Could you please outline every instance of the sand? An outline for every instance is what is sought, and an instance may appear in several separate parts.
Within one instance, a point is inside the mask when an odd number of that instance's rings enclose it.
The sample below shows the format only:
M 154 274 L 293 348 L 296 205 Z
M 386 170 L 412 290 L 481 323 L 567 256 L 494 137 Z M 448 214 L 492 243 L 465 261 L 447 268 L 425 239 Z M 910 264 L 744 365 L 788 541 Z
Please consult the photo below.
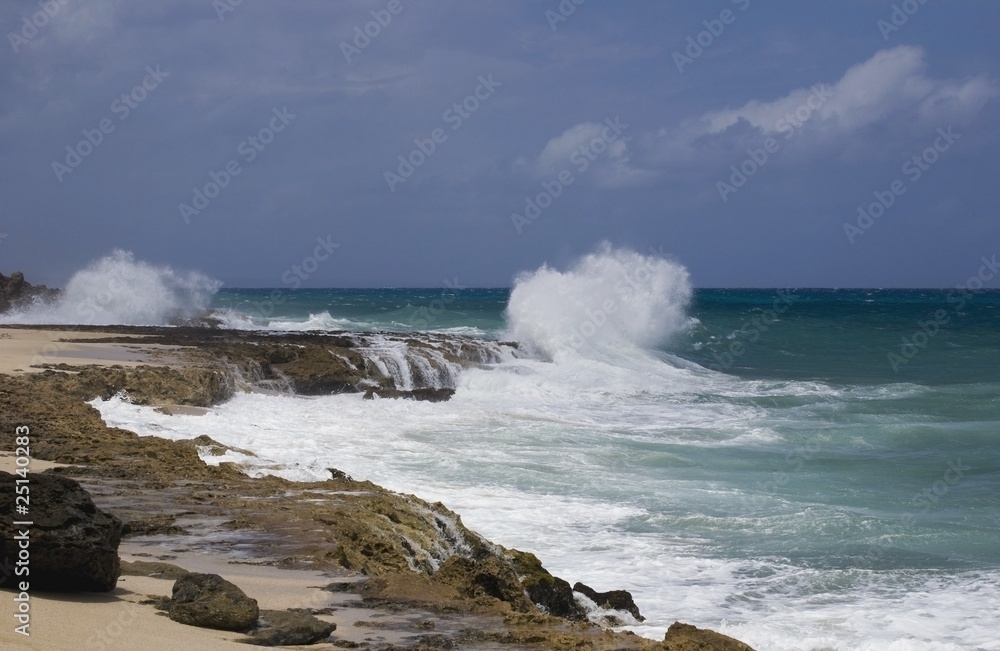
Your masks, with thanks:
M 0 630 L 0 649 L 29 649 L 42 651 L 71 650 L 115 650 L 186 651 L 254 648 L 237 642 L 245 635 L 183 625 L 172 621 L 149 604 L 140 604 L 151 596 L 170 596 L 174 581 L 147 577 L 121 576 L 116 589 L 109 593 L 58 594 L 48 593 L 31 594 L 30 638 L 15 633 L 13 620 L 6 622 Z M 334 607 L 335 594 L 317 589 L 331 580 L 320 573 L 258 566 L 229 564 L 224 556 L 216 554 L 183 554 L 171 562 L 190 570 L 220 574 L 257 600 L 261 609 L 314 608 Z M 337 609 L 338 616 L 320 615 L 321 619 L 338 623 L 337 637 L 342 639 L 354 637 L 360 641 L 370 632 L 353 626 L 353 622 L 364 618 L 351 609 Z M 123 543 L 118 552 L 124 561 L 149 560 L 141 545 Z M 10 591 L 0 591 L 0 599 L 11 601 L 15 594 Z M 304 647 L 275 647 L 291 649 Z
M 128 366 L 153 365 L 176 362 L 172 354 L 178 347 L 156 344 L 141 344 L 142 335 L 135 335 L 136 345 L 106 343 L 68 342 L 63 339 L 98 339 L 116 335 L 98 332 L 78 332 L 63 330 L 40 330 L 17 328 L 0 328 L 0 373 L 17 375 L 24 373 L 44 371 L 37 366 L 48 364 L 92 365 L 105 366 L 117 365 Z

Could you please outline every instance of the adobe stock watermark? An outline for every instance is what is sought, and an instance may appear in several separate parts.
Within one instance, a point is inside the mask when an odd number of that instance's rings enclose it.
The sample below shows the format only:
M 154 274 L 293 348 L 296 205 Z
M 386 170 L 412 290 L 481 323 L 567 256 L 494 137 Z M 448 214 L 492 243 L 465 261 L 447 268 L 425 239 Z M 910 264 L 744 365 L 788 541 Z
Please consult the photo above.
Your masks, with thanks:
M 306 256 L 299 262 L 292 265 L 280 275 L 282 282 L 289 287 L 273 289 L 264 301 L 252 302 L 256 316 L 262 319 L 268 319 L 275 313 L 276 307 L 285 303 L 287 292 L 299 289 L 304 281 L 308 280 L 319 268 L 322 263 L 330 259 L 336 250 L 341 247 L 341 243 L 332 241 L 332 235 L 316 237 L 312 254 Z
M 183 202 L 178 205 L 179 214 L 186 224 L 191 224 L 191 217 L 199 215 L 209 207 L 212 201 L 219 196 L 244 169 L 240 164 L 241 158 L 244 164 L 250 164 L 273 142 L 276 134 L 283 132 L 297 115 L 289 113 L 287 107 L 273 109 L 271 118 L 265 126 L 239 143 L 235 149 L 239 157 L 230 159 L 219 171 L 211 170 L 208 174 L 210 180 L 202 186 L 192 187 L 192 197 L 190 205 Z
M 523 214 L 516 212 L 511 212 L 510 219 L 517 234 L 522 234 L 524 227 L 538 219 L 563 193 L 564 189 L 573 184 L 576 179 L 571 169 L 568 167 L 560 170 L 554 177 L 541 181 L 542 191 L 525 197 Z M 593 162 L 606 152 L 611 144 L 620 139 L 629 125 L 622 123 L 619 115 L 614 118 L 606 118 L 600 135 L 585 143 L 572 152 L 568 158 L 568 163 L 581 174 L 587 171 Z
M 722 354 L 713 351 L 712 355 L 716 363 L 710 365 L 713 369 L 721 372 L 731 367 L 737 359 L 746 353 L 748 344 L 756 343 L 769 328 L 779 320 L 779 316 L 785 313 L 789 308 L 800 297 L 785 290 L 779 290 L 770 308 L 765 310 L 744 322 L 739 329 L 731 334 L 731 342 Z M 745 338 L 745 342 L 740 340 L 741 336 Z
M 706 49 L 710 48 L 724 32 L 726 27 L 736 22 L 738 14 L 731 9 L 727 8 L 721 11 L 717 18 L 709 19 L 702 22 L 705 29 L 687 37 L 685 51 L 674 51 L 672 56 L 679 73 L 683 74 L 685 66 L 689 65 L 702 56 Z M 737 5 L 740 11 L 745 11 L 751 4 L 751 0 L 730 0 L 733 4 Z
M 440 126 L 431 131 L 427 139 L 417 138 L 413 140 L 415 148 L 406 154 L 401 154 L 397 157 L 398 165 L 395 172 L 387 169 L 383 175 L 390 191 L 395 192 L 398 185 L 402 184 L 412 176 L 418 168 L 424 164 L 438 151 L 440 146 L 448 140 L 449 134 Z M 494 79 L 492 73 L 485 76 L 480 75 L 474 90 L 461 101 L 454 104 L 443 112 L 442 120 L 453 131 L 457 130 L 477 111 L 486 100 L 490 99 L 502 84 Z
M 221 23 L 226 19 L 226 14 L 233 13 L 239 5 L 243 4 L 243 0 L 213 0 L 212 5 L 216 12 Z
M 745 492 L 742 496 L 744 504 L 752 506 L 761 506 L 765 495 L 776 495 L 779 489 L 783 487 L 790 481 L 792 473 L 796 473 L 804 467 L 805 463 L 815 458 L 822 448 L 821 440 L 814 435 L 805 444 L 796 446 L 786 454 L 783 460 L 783 465 L 780 469 L 772 471 L 770 479 L 766 481 L 756 483 L 757 492 L 750 498 Z
M 444 286 L 438 298 L 432 300 L 427 306 L 423 306 L 418 309 L 415 314 L 416 317 L 412 322 L 413 327 L 418 330 L 424 330 L 430 327 L 446 310 L 447 306 L 455 302 L 457 293 L 460 290 L 467 289 L 467 286 L 461 285 L 457 277 L 452 280 L 446 279 L 442 280 Z
M 547 9 L 545 12 L 545 17 L 552 31 L 555 32 L 560 24 L 567 21 L 576 11 L 578 7 L 584 4 L 587 0 L 561 0 L 556 9 L 557 10 Z
M 928 0 L 904 0 L 901 4 L 892 4 L 892 11 L 887 19 L 880 19 L 875 23 L 884 39 L 887 43 L 891 34 L 900 30 L 920 9 Z
M 95 128 L 86 128 L 82 130 L 84 138 L 73 145 L 66 145 L 66 155 L 63 161 L 53 161 L 51 165 L 58 182 L 62 183 L 66 175 L 71 173 L 105 141 L 107 136 L 115 131 L 116 125 L 110 116 L 99 120 Z M 111 102 L 110 107 L 111 113 L 117 116 L 119 122 L 126 120 L 160 85 L 165 78 L 169 77 L 170 73 L 161 70 L 158 63 L 155 67 L 145 66 L 146 73 L 137 85 Z
M 925 514 L 938 507 L 944 498 L 948 495 L 952 488 L 965 478 L 965 473 L 974 469 L 970 466 L 964 466 L 961 458 L 955 461 L 948 461 L 945 470 L 940 479 L 934 481 L 931 485 L 916 493 L 911 498 L 911 504 L 919 508 L 921 513 Z M 912 512 L 903 515 L 898 525 L 894 526 L 888 533 L 881 535 L 875 544 L 879 548 L 884 548 L 889 546 L 891 536 L 902 534 L 913 527 L 916 521 L 916 514 Z
M 605 327 L 609 321 L 610 317 L 634 298 L 639 288 L 651 278 L 654 259 L 666 257 L 662 245 L 657 249 L 649 248 L 650 256 L 643 258 L 642 263 L 635 268 L 627 271 L 624 279 L 618 281 L 613 288 L 615 296 L 606 299 L 598 305 L 585 307 L 584 312 L 585 319 L 577 326 L 572 329 L 570 334 L 567 338 L 567 344 L 574 349 L 578 349 Z M 583 305 L 583 301 L 576 297 L 572 297 L 578 306 Z
M 118 276 L 113 274 L 107 276 L 105 288 L 101 291 L 94 293 L 89 291 L 85 300 L 77 304 L 76 311 L 80 324 L 93 324 L 99 315 L 106 313 L 107 309 L 114 301 L 116 296 L 120 296 L 128 293 L 129 289 Z M 61 341 L 45 345 L 40 352 L 41 357 L 56 356 L 64 349 L 65 344 Z
M 916 357 L 943 328 L 951 323 L 952 317 L 960 316 L 967 303 L 975 297 L 974 292 L 983 288 L 986 283 L 995 278 L 1000 270 L 1000 264 L 997 260 L 997 255 L 993 254 L 990 258 L 980 257 L 982 264 L 975 274 L 949 292 L 946 301 L 954 306 L 951 310 L 939 309 L 924 321 L 918 321 L 917 328 L 909 337 L 903 336 L 898 352 L 887 352 L 887 360 L 893 371 L 898 373 L 900 368 Z
M 404 6 L 401 0 L 389 0 L 384 9 L 374 9 L 369 12 L 373 19 L 363 25 L 355 26 L 352 33 L 353 37 L 352 42 L 341 41 L 339 45 L 346 62 L 351 63 L 353 57 L 360 55 L 372 42 L 376 38 L 391 24 L 393 17 L 398 15 L 403 11 Z
M 749 181 L 763 167 L 781 150 L 782 142 L 774 137 L 767 137 L 759 148 L 748 148 L 746 152 L 748 157 L 738 165 L 730 165 L 731 174 L 727 182 L 723 180 L 717 181 L 715 185 L 723 202 L 728 202 L 729 196 L 745 186 Z M 818 110 L 822 108 L 834 95 L 833 89 L 825 84 L 812 86 L 811 92 L 807 99 L 793 111 L 790 111 L 776 121 L 772 132 L 783 134 L 785 143 L 795 137 Z
M 324 237 L 316 237 L 317 244 L 311 256 L 307 256 L 298 264 L 294 265 L 282 274 L 281 278 L 284 283 L 290 285 L 292 290 L 298 289 L 303 281 L 307 280 L 310 276 L 318 270 L 320 263 L 329 259 L 336 249 L 340 248 L 341 244 L 333 241 L 331 234 Z
M 857 238 L 866 232 L 894 205 L 895 201 L 907 191 L 908 186 L 900 177 L 890 182 L 886 190 L 875 190 L 873 194 L 876 200 L 867 206 L 859 205 L 855 223 L 843 222 L 843 229 L 850 244 L 854 244 Z M 947 129 L 940 127 L 937 130 L 938 135 L 931 144 L 921 152 L 906 160 L 900 170 L 909 180 L 911 184 L 920 180 L 939 159 L 941 155 L 949 150 L 963 135 L 952 132 L 952 127 L 948 125 Z
M 117 607 L 117 614 L 114 620 L 109 623 L 101 630 L 93 633 L 88 637 L 85 648 L 94 651 L 106 651 L 120 646 L 121 642 L 115 643 L 136 621 L 136 612 L 140 606 L 123 600 Z
M 68 4 L 69 0 L 38 0 L 37 5 L 40 9 L 29 15 L 22 16 L 19 30 L 8 32 L 8 39 L 15 54 L 19 53 L 21 47 L 28 44 L 35 37 L 49 24 L 50 20 L 58 14 L 61 8 Z

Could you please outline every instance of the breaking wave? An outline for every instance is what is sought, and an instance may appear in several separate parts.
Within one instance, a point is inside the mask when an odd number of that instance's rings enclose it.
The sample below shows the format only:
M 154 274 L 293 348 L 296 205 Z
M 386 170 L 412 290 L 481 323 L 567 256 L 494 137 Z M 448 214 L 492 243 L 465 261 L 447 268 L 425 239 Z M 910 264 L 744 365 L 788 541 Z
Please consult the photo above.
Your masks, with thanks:
M 507 306 L 508 330 L 505 337 L 518 341 L 530 351 L 555 361 L 575 357 L 600 358 L 659 347 L 690 324 L 687 311 L 692 295 L 688 272 L 680 265 L 655 255 L 644 255 L 628 249 L 614 248 L 605 242 L 597 252 L 583 257 L 565 272 L 545 266 L 517 278 Z
M 0 316 L 4 323 L 90 325 L 168 325 L 203 316 L 206 312 L 212 297 L 222 284 L 198 272 L 179 272 L 167 266 L 155 266 L 142 261 L 136 261 L 132 252 L 116 249 L 109 255 L 93 262 L 73 276 L 56 299 L 46 303 L 38 302 Z

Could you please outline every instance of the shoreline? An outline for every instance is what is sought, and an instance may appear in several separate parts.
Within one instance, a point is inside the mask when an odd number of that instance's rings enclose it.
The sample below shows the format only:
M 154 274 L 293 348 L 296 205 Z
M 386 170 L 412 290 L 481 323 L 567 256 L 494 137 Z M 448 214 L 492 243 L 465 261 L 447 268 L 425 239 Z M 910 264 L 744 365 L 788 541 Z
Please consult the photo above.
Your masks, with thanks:
M 311 337 L 322 337 L 320 349 L 341 343 L 329 335 L 277 336 L 207 329 L 102 327 L 90 328 L 20 326 L 0 329 L 0 392 L 5 450 L 14 426 L 28 424 L 35 434 L 32 472 L 51 467 L 46 461 L 63 463 L 53 469 L 80 482 L 100 508 L 122 518 L 129 529 L 118 553 L 125 560 L 151 559 L 191 569 L 202 565 L 241 585 L 267 609 L 280 582 L 312 605 L 307 606 L 338 627 L 331 638 L 347 646 L 367 643 L 368 648 L 425 648 L 430 636 L 469 648 L 535 649 L 539 648 L 683 649 L 584 621 L 546 615 L 537 607 L 560 585 L 532 555 L 498 547 L 465 528 L 447 508 L 334 473 L 326 482 L 298 483 L 272 477 L 250 478 L 232 463 L 208 466 L 198 456 L 207 449 L 218 455 L 228 449 L 209 439 L 176 442 L 109 428 L 85 400 L 126 390 L 135 401 L 168 409 L 206 409 L 240 390 L 219 364 L 248 368 L 258 363 L 284 365 L 293 386 L 304 370 L 315 373 L 314 359 L 284 361 L 283 347 L 306 347 Z M 167 620 L 135 595 L 169 594 L 169 580 L 122 575 L 117 590 L 106 595 L 37 595 L 36 626 L 43 630 L 45 618 L 116 629 L 107 604 L 116 603 L 144 625 L 124 628 L 105 648 L 150 648 L 145 631 L 165 629 L 167 637 L 190 634 L 188 648 L 218 648 L 242 636 L 186 626 Z M 326 584 L 350 582 L 350 591 L 319 593 L 309 586 L 321 578 Z M 477 578 L 484 573 L 508 584 L 504 590 L 484 589 Z M 23 361 L 42 355 L 44 367 L 23 369 Z M 267 387 L 268 373 L 258 368 L 252 380 Z M 333 380 L 344 383 L 343 367 L 333 369 Z M 54 639 L 65 639 L 63 629 L 53 626 Z M 7 631 L 0 631 L 0 642 L 10 642 Z M 46 346 L 58 349 L 54 355 L 44 356 Z

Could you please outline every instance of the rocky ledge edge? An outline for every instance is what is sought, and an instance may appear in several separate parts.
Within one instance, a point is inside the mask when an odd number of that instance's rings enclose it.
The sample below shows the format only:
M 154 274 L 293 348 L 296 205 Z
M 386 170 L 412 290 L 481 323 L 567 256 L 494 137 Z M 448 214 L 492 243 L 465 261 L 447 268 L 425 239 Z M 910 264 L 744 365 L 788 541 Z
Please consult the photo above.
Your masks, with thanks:
M 99 558 L 98 579 L 48 587 L 57 590 L 112 590 L 121 566 L 109 558 L 107 547 L 117 548 L 114 521 L 120 522 L 120 536 L 199 536 L 208 522 L 232 533 L 255 532 L 257 552 L 275 565 L 324 571 L 334 578 L 330 590 L 355 589 L 365 607 L 473 614 L 490 623 L 460 630 L 450 636 L 418 635 L 409 648 L 456 648 L 483 643 L 502 644 L 511 648 L 577 649 L 639 649 L 752 651 L 748 645 L 713 631 L 675 622 L 661 643 L 606 628 L 642 618 L 630 595 L 621 589 L 602 592 L 552 576 L 534 554 L 503 548 L 472 532 L 444 505 L 388 491 L 368 481 L 356 481 L 334 468 L 328 481 L 301 483 L 272 477 L 250 478 L 234 464 L 205 465 L 199 456 L 207 449 L 222 454 L 226 449 L 206 435 L 190 441 L 168 441 L 107 427 L 88 400 L 125 391 L 135 403 L 163 406 L 217 404 L 238 390 L 217 365 L 205 364 L 205 348 L 191 342 L 193 365 L 122 368 L 75 367 L 18 376 L 0 376 L 0 449 L 14 450 L 15 427 L 28 425 L 33 433 L 32 457 L 67 465 L 47 472 L 57 486 L 63 480 L 81 484 L 93 497 L 45 501 L 66 504 L 109 525 L 113 532 L 96 543 L 104 552 L 79 551 L 80 514 L 60 516 L 74 525 L 52 530 L 53 549 L 75 549 L 74 558 Z M 14 490 L 3 490 L 0 499 L 1 557 L 13 557 Z M 283 616 L 257 614 L 247 633 L 267 629 L 267 623 Z M 54 569 L 52 576 L 78 576 L 64 567 Z M 315 641 L 338 643 L 328 630 Z M 170 604 L 160 604 L 168 612 L 185 610 Z M 65 552 L 52 555 L 65 563 Z M 276 338 L 275 343 L 301 345 Z

